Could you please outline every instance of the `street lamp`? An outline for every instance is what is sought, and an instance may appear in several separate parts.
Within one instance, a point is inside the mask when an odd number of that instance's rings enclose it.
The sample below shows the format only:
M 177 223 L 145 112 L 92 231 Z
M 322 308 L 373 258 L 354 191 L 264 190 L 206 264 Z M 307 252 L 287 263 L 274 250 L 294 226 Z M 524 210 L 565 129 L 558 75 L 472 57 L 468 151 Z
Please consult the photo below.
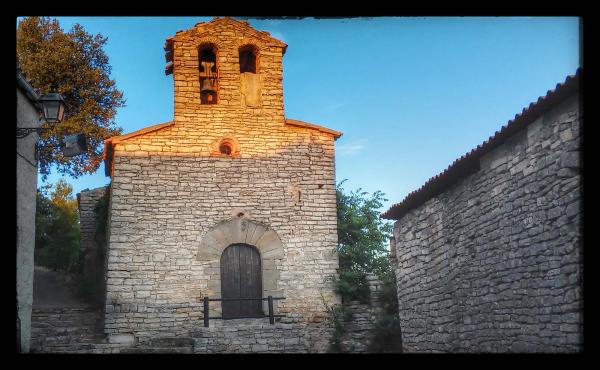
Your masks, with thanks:
M 39 97 L 38 102 L 41 106 L 44 120 L 48 123 L 53 124 L 60 123 L 64 118 L 66 107 L 65 99 L 58 93 L 54 91 Z M 78 134 L 65 136 L 60 145 L 64 156 L 69 157 L 75 156 L 87 152 L 87 144 L 85 134 Z M 49 128 L 35 127 L 17 127 L 17 138 L 20 139 L 25 137 L 34 132 L 40 133 L 45 130 L 49 130 Z M 35 159 L 37 160 L 41 146 L 36 143 L 35 148 Z
M 66 105 L 64 99 L 59 93 L 55 92 L 51 92 L 51 93 L 43 95 L 39 100 L 43 108 L 44 116 L 45 120 L 49 123 L 60 123 L 63 119 Z
M 52 92 L 41 97 L 37 100 L 41 104 L 45 121 L 52 124 L 61 122 L 63 120 L 66 106 L 64 99 L 58 92 Z M 48 130 L 48 128 L 34 127 L 17 127 L 17 138 L 20 139 L 26 137 L 31 133 L 36 132 L 39 134 L 44 130 Z

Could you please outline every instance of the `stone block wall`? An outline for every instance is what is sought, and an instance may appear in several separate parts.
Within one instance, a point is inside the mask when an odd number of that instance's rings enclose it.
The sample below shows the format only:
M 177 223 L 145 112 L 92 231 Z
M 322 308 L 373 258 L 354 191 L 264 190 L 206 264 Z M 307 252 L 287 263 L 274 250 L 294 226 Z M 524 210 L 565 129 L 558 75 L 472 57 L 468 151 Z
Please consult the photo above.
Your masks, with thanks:
M 582 349 L 583 324 L 581 210 L 581 115 L 578 97 L 574 96 L 556 106 L 481 159 L 479 171 L 463 179 L 440 194 L 402 216 L 394 225 L 395 253 L 397 260 L 396 272 L 404 350 L 408 352 L 576 352 Z
M 167 317 L 166 324 L 173 315 L 181 314 L 191 323 L 190 330 L 185 330 L 174 325 L 168 326 L 156 336 L 136 336 L 130 333 L 116 334 L 105 338 L 101 311 L 85 307 L 53 308 L 35 310 L 33 324 L 33 344 L 34 352 L 47 353 L 195 353 L 199 354 L 212 353 L 321 353 L 328 352 L 333 335 L 332 323 L 325 321 L 308 324 L 301 322 L 299 314 L 291 314 L 287 317 L 277 318 L 275 324 L 271 325 L 268 318 L 261 319 L 209 320 L 209 327 L 203 327 L 202 304 L 182 305 L 158 305 L 145 307 L 147 312 L 157 312 L 159 317 Z M 352 312 L 351 319 L 344 322 L 346 331 L 342 341 L 343 352 L 356 353 L 367 353 L 371 351 L 370 346 L 374 333 L 375 323 L 381 316 L 382 309 L 379 294 L 381 283 L 373 274 L 368 279 L 371 292 L 370 303 L 352 302 L 344 303 L 344 309 Z M 139 308 L 131 305 L 118 305 L 118 311 L 130 314 L 135 309 L 140 314 Z
M 237 320 L 216 321 L 214 325 L 208 328 L 201 328 L 194 332 L 194 353 L 322 353 L 327 351 L 329 345 L 328 341 L 331 336 L 331 329 L 325 322 L 308 326 L 298 323 L 289 323 L 281 322 L 270 325 L 268 319 L 254 320 L 241 319 Z
M 382 283 L 375 274 L 367 274 L 367 281 L 369 286 L 370 294 L 368 303 L 362 303 L 358 301 L 344 302 L 343 307 L 344 311 L 350 314 L 350 318 L 343 321 L 346 332 L 343 336 L 341 342 L 344 352 L 357 353 L 366 353 L 370 351 L 370 345 L 373 339 L 375 332 L 375 326 L 378 319 L 381 319 L 383 312 L 383 308 L 380 300 L 381 288 Z
M 108 173 L 112 176 L 106 289 L 105 332 L 112 335 L 132 333 L 140 340 L 154 336 L 187 335 L 202 326 L 203 296 L 220 297 L 220 285 L 214 283 L 221 273 L 213 233 L 220 224 L 242 219 L 269 229 L 281 243 L 281 248 L 273 251 L 266 247 L 262 265 L 265 291 L 287 299 L 277 302 L 276 313 L 286 315 L 294 324 L 318 327 L 326 315 L 324 300 L 330 305 L 340 302 L 328 277 L 336 273 L 338 259 L 334 252 L 337 241 L 337 228 L 334 153 L 335 133 L 320 127 L 287 124 L 283 111 L 282 76 L 282 60 L 285 44 L 237 21 L 221 19 L 180 32 L 172 37 L 175 116 L 172 122 L 135 134 L 114 138 L 110 143 Z M 211 42 L 216 46 L 219 72 L 219 99 L 216 105 L 200 105 L 198 73 L 198 46 Z M 239 47 L 251 43 L 257 50 L 260 98 L 260 106 L 247 106 L 242 98 L 238 55 Z M 251 235 L 216 235 L 219 245 L 237 238 L 252 240 Z M 218 148 L 223 139 L 233 146 L 232 155 L 220 154 Z
M 321 295 L 331 304 L 339 301 L 326 277 L 335 274 L 338 266 L 337 256 L 333 254 L 337 240 L 337 231 L 333 166 L 328 166 L 331 157 L 312 157 L 289 150 L 272 158 L 214 158 L 142 157 L 116 156 L 115 173 L 112 185 L 107 281 L 106 333 L 131 332 L 147 335 L 172 332 L 178 328 L 191 329 L 198 325 L 201 306 L 203 296 L 219 297 L 217 290 L 212 288 L 211 276 L 220 273 L 216 260 L 198 260 L 199 249 L 204 236 L 218 224 L 243 213 L 245 218 L 268 226 L 277 233 L 283 245 L 283 254 L 269 266 L 263 265 L 263 269 L 272 268 L 280 273 L 275 289 L 287 299 L 278 303 L 278 313 L 298 314 L 304 321 L 320 320 L 326 315 Z M 301 201 L 296 203 L 290 184 L 301 189 Z M 156 311 L 155 306 L 162 306 L 165 311 Z
M 93 349 L 95 344 L 103 342 L 103 338 L 101 325 L 102 319 L 102 314 L 100 310 L 95 310 L 85 306 L 70 306 L 72 307 L 38 308 L 34 309 L 32 313 L 32 352 L 43 353 L 70 353 L 74 352 L 89 353 Z
M 239 121 L 245 115 L 256 117 L 270 117 L 269 121 L 263 122 L 264 127 L 278 126 L 284 121 L 283 100 L 283 58 L 287 45 L 272 37 L 268 33 L 254 29 L 246 23 L 227 18 L 220 18 L 207 23 L 200 23 L 188 30 L 178 32 L 167 41 L 172 47 L 172 52 L 174 91 L 174 119 L 179 123 L 179 127 L 186 125 L 192 125 L 196 122 L 208 118 L 219 121 L 223 119 Z M 199 48 L 204 45 L 213 45 L 216 55 L 216 68 L 218 72 L 218 103 L 213 105 L 200 105 Z M 256 53 L 257 63 L 256 78 L 255 82 L 259 104 L 248 105 L 244 95 L 244 75 L 240 73 L 239 54 L 240 48 L 251 45 Z M 233 129 L 236 122 L 228 122 Z
M 81 193 L 77 194 L 80 223 L 80 255 L 83 256 L 83 270 L 82 272 L 84 276 L 95 276 L 99 273 L 98 269 L 102 269 L 103 261 L 99 261 L 97 240 L 96 242 L 97 219 L 95 209 L 99 200 L 106 194 L 107 186 L 94 189 L 84 189 Z

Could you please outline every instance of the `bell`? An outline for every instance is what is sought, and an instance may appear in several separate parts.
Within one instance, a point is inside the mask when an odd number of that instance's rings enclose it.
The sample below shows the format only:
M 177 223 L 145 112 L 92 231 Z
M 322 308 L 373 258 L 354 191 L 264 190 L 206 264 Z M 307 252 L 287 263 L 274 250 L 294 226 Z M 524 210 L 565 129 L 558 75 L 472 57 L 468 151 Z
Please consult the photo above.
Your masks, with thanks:
M 209 78 L 203 80 L 201 89 L 201 93 L 215 93 L 216 91 L 213 86 L 212 84 L 212 80 Z

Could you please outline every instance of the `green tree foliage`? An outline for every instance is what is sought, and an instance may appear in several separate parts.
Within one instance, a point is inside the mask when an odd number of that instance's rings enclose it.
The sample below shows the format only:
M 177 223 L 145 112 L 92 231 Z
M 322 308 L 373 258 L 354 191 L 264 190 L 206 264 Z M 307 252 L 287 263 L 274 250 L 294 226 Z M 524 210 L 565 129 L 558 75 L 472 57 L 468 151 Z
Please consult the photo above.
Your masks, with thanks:
M 54 164 L 59 172 L 76 178 L 84 174 L 95 173 L 102 159 L 103 141 L 107 138 L 120 134 L 123 129 L 116 127 L 114 120 L 117 108 L 124 106 L 125 102 L 122 92 L 117 89 L 114 80 L 110 79 L 111 68 L 108 58 L 103 49 L 108 39 L 99 34 L 95 35 L 88 34 L 81 25 L 75 24 L 69 32 L 65 32 L 61 29 L 58 20 L 42 17 L 26 17 L 19 22 L 17 30 L 17 61 L 24 75 L 42 94 L 48 93 L 54 88 L 64 97 L 68 108 L 66 119 L 59 124 L 51 126 L 44 124 L 51 129 L 40 134 L 43 147 L 40 151 L 39 162 L 40 171 L 45 181 Z M 62 137 L 68 134 L 85 133 L 88 143 L 88 153 L 69 158 L 62 155 L 59 145 Z
M 359 300 L 364 301 L 368 300 L 369 291 L 366 279 L 366 273 L 374 273 L 381 276 L 390 271 L 387 245 L 389 244 L 392 226 L 384 221 L 379 217 L 381 208 L 385 200 L 383 192 L 377 191 L 371 195 L 359 189 L 348 193 L 342 187 L 345 180 L 338 184 L 337 189 L 338 231 L 338 241 L 337 250 L 340 266 L 339 277 L 336 281 L 337 290 L 345 300 Z
M 77 202 L 72 196 L 72 186 L 63 180 L 59 180 L 54 186 L 48 185 L 38 189 L 37 196 L 36 221 L 36 264 L 48 267 L 54 270 L 62 270 L 76 273 L 79 267 L 79 222 Z
M 401 334 L 398 315 L 397 287 L 394 273 L 389 258 L 389 251 L 387 247 L 392 229 L 392 225 L 383 221 L 379 216 L 385 199 L 383 192 L 377 191 L 371 195 L 359 189 L 348 193 L 342 187 L 345 180 L 337 185 L 338 241 L 337 251 L 340 263 L 339 275 L 334 280 L 337 292 L 341 295 L 343 301 L 357 300 L 367 303 L 370 297 L 370 292 L 367 282 L 366 273 L 375 273 L 382 282 L 380 298 L 383 310 L 382 314 L 375 324 L 375 331 L 369 347 L 370 352 L 401 352 L 402 348 Z M 341 339 L 345 332 L 344 321 L 348 321 L 346 309 L 343 305 L 330 307 L 326 305 L 330 320 L 334 325 L 334 332 L 330 350 L 336 352 L 351 350 L 347 348 L 342 348 Z

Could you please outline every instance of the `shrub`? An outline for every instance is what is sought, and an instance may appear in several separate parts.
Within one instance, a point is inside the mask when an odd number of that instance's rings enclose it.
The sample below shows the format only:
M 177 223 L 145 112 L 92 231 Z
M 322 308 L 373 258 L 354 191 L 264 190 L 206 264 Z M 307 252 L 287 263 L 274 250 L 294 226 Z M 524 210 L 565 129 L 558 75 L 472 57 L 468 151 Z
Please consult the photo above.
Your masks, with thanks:
M 37 265 L 45 266 L 55 270 L 76 273 L 80 271 L 79 254 L 80 247 L 79 232 L 79 219 L 76 200 L 72 196 L 72 186 L 63 180 L 59 180 L 54 186 L 48 184 L 37 191 L 36 217 L 36 247 L 35 260 Z

